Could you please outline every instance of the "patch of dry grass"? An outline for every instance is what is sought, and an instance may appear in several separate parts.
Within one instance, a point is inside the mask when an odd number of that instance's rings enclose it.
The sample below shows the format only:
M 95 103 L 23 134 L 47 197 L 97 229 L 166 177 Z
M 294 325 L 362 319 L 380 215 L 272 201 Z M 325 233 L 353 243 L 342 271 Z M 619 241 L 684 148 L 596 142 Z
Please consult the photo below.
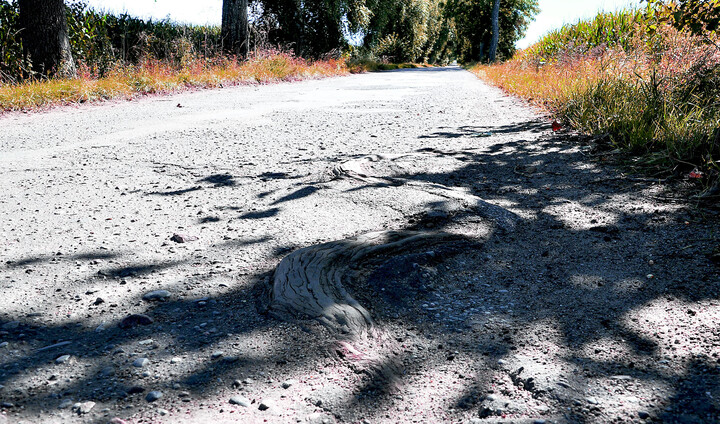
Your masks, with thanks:
M 89 102 L 104 99 L 127 98 L 143 94 L 175 92 L 190 88 L 209 88 L 241 84 L 259 84 L 321 78 L 349 74 L 348 68 L 343 60 L 308 61 L 280 51 L 266 51 L 255 55 L 242 62 L 227 58 L 186 60 L 179 66 L 153 59 L 146 59 L 137 65 L 117 65 L 100 78 L 97 71 L 81 65 L 77 78 L 27 81 L 17 84 L 0 84 L 0 111 L 30 110 L 52 106 Z
M 469 69 L 484 80 L 546 108 L 566 124 L 589 134 L 609 136 L 616 146 L 638 154 L 638 161 L 667 169 L 674 167 L 720 171 L 720 48 L 708 39 L 681 32 L 668 25 L 650 31 L 639 28 L 614 45 L 592 46 L 568 42 L 564 50 L 554 50 L 552 56 L 543 56 L 538 53 L 551 51 L 542 44 L 554 45 L 558 34 L 574 34 L 574 28 L 556 33 L 507 62 L 491 66 L 479 65 Z

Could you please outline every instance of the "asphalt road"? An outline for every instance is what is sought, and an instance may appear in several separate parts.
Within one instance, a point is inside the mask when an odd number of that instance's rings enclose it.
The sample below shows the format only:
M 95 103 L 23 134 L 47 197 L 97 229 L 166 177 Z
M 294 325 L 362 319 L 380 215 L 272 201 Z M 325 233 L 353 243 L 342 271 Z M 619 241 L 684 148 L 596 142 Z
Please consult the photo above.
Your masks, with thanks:
M 9 422 L 191 422 L 502 422 L 627 422 L 648 418 L 674 422 L 717 422 L 720 396 L 717 364 L 720 272 L 705 256 L 717 245 L 716 213 L 696 209 L 653 179 L 627 175 L 612 164 L 613 153 L 570 133 L 553 133 L 546 117 L 457 67 L 393 71 L 287 84 L 241 87 L 61 108 L 35 114 L 8 114 L 0 117 L 0 423 Z M 374 336 L 348 344 L 312 321 L 284 322 L 262 314 L 273 271 L 283 258 L 298 249 L 384 230 L 444 231 L 464 241 L 429 251 L 405 251 L 356 269 L 361 278 L 338 277 L 375 320 Z M 145 396 L 156 390 L 164 396 L 150 403 Z M 267 398 L 270 408 L 257 408 Z

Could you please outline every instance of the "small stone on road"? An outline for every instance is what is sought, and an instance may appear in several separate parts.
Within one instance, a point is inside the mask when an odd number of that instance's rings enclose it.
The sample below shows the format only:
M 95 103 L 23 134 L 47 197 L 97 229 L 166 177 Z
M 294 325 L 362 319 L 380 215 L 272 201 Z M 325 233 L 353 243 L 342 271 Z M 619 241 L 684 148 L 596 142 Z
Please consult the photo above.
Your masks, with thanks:
M 147 394 L 146 399 L 147 402 L 153 402 L 162 398 L 163 397 L 163 393 L 159 391 L 152 391 Z
M 229 401 L 231 404 L 238 405 L 245 407 L 249 407 L 251 405 L 251 401 L 248 399 L 242 396 L 237 395 L 239 396 L 235 396 L 231 397 Z

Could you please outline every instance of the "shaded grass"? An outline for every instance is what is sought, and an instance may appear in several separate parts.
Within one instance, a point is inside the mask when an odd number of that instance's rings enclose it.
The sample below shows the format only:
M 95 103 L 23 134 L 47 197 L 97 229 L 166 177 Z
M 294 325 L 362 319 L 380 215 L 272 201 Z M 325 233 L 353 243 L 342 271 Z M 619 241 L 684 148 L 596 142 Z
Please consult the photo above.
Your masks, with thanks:
M 307 61 L 279 51 L 268 51 L 254 55 L 246 61 L 239 62 L 231 58 L 203 59 L 188 59 L 178 66 L 154 59 L 145 59 L 137 65 L 117 65 L 99 77 L 98 71 L 82 65 L 77 78 L 69 79 L 31 80 L 16 84 L 0 84 L 0 111 L 31 110 L 56 105 L 82 103 L 106 99 L 125 98 L 146 94 L 175 92 L 190 88 L 213 88 L 227 85 L 268 83 L 320 78 L 343 75 L 349 72 L 343 60 Z

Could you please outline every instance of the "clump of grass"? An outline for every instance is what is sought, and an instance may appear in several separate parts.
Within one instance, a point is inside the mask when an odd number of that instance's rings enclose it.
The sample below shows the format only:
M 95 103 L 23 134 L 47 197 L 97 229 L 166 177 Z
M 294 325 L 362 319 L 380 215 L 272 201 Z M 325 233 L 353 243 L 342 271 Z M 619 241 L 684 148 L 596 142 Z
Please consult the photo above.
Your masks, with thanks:
M 550 110 L 566 123 L 589 134 L 607 135 L 616 146 L 639 155 L 642 162 L 667 168 L 677 166 L 702 168 L 716 173 L 720 168 L 720 50 L 717 46 L 717 38 L 711 34 L 700 36 L 682 32 L 668 25 L 658 25 L 645 12 L 627 11 L 611 14 L 601 14 L 593 20 L 568 26 L 553 32 L 506 63 L 490 66 L 477 66 L 470 69 L 480 77 L 508 91 L 519 95 Z
M 124 98 L 147 94 L 173 92 L 189 88 L 209 88 L 227 85 L 268 83 L 319 78 L 348 74 L 347 68 L 342 60 L 331 59 L 319 61 L 308 61 L 280 51 L 270 50 L 252 55 L 248 60 L 240 62 L 232 58 L 199 59 L 187 59 L 180 65 L 147 57 L 136 65 L 118 64 L 104 71 L 102 78 L 97 70 L 81 64 L 77 79 L 32 80 L 14 84 L 0 84 L 0 111 L 30 110 L 55 105 L 81 103 L 105 99 Z

